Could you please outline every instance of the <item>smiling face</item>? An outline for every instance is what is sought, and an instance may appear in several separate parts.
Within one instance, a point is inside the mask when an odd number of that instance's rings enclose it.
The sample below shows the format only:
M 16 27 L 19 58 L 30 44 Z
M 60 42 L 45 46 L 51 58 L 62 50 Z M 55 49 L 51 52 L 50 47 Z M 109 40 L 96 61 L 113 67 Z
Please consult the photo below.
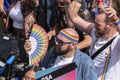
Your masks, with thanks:
M 96 15 L 95 21 L 96 35 L 100 37 L 110 32 L 109 26 L 110 25 L 105 22 L 106 15 L 104 13 L 102 14 Z
M 65 8 L 64 4 L 65 6 L 64 0 L 56 0 L 58 6 L 61 12 L 62 11 L 64 14 L 65 12 Z M 71 0 L 66 0 L 66 2 L 71 2 Z

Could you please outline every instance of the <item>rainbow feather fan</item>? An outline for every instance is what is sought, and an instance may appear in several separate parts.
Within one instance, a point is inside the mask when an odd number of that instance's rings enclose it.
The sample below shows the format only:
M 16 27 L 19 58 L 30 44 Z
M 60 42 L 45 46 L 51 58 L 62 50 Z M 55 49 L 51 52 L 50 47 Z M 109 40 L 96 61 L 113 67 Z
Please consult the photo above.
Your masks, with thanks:
M 31 41 L 31 48 L 32 48 L 29 52 L 29 64 L 31 65 L 35 65 L 39 63 L 41 59 L 42 60 L 44 56 L 45 55 L 48 48 L 48 38 L 46 34 L 46 32 L 42 27 L 37 25 L 38 24 L 34 24 L 32 28 L 32 29 L 29 40 Z

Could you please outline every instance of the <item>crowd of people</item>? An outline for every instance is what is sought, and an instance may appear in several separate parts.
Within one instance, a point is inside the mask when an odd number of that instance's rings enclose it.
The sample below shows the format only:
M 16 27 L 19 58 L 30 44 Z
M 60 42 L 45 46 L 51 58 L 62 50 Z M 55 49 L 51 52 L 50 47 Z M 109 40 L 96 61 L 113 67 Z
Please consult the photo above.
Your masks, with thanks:
M 119 65 L 120 67 L 119 46 L 119 41 L 120 35 L 119 37 L 120 27 L 120 18 L 119 20 L 120 12 L 120 5 L 119 7 L 120 1 L 118 0 L 51 0 L 53 1 L 47 0 L 11 0 L 7 2 L 6 1 L 8 0 L 1 0 L 0 5 L 0 27 L 3 26 L 0 29 L 0 32 L 6 34 L 10 33 L 19 38 L 18 44 L 19 48 L 19 52 L 21 61 L 24 62 L 28 63 L 29 59 L 28 55 L 28 51 L 31 50 L 31 43 L 29 40 L 29 36 L 32 29 L 33 24 L 37 24 L 41 26 L 46 30 L 49 41 L 49 46 L 45 56 L 39 63 L 37 66 L 42 67 L 46 68 L 44 69 L 52 68 L 67 64 L 74 62 L 75 62 L 76 66 L 76 80 L 119 80 L 120 78 Z M 20 80 L 36 80 L 34 67 L 33 67 L 28 70 L 25 73 Z M 10 6 L 6 9 L 4 4 L 9 2 Z

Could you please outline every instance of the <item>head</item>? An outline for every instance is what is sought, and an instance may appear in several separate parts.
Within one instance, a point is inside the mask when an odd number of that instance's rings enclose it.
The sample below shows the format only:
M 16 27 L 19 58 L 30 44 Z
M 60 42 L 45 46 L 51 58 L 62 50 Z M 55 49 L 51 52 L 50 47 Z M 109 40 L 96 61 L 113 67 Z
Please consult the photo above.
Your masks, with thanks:
M 74 29 L 70 28 L 64 28 L 66 29 L 62 29 L 55 38 L 56 45 L 55 48 L 55 53 L 58 55 L 66 55 L 68 53 L 73 52 L 76 48 L 77 43 L 79 39 L 79 35 L 78 34 Z
M 27 71 L 23 77 L 22 80 L 36 80 L 35 73 L 34 69 L 31 69 Z
M 111 19 L 107 16 L 103 10 L 99 10 L 99 12 L 95 17 L 95 21 L 96 35 L 97 37 L 101 37 L 105 35 L 110 33 L 111 31 L 111 30 L 115 29 L 115 28 L 114 24 L 113 24 Z
M 65 13 L 65 5 L 63 4 L 65 4 L 64 1 L 65 0 L 56 0 L 57 5 L 60 11 L 64 13 Z M 66 2 L 71 2 L 71 0 L 66 0 Z

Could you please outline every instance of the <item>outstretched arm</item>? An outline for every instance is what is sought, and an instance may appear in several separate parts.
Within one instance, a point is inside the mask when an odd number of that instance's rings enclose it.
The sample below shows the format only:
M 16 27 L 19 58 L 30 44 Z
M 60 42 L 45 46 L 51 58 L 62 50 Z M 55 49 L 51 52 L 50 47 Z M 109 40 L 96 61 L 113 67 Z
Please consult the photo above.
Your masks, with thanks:
M 77 12 L 74 11 L 76 7 L 76 4 L 78 6 L 79 4 L 79 6 L 83 5 L 75 1 L 72 1 L 70 4 L 65 6 L 66 13 L 68 17 L 74 24 L 74 25 L 78 25 L 77 26 L 80 30 L 84 31 L 89 34 L 90 34 L 91 31 L 94 26 L 95 25 L 91 23 L 87 21 L 86 21 L 79 16 Z M 63 1 L 66 3 L 66 0 Z

